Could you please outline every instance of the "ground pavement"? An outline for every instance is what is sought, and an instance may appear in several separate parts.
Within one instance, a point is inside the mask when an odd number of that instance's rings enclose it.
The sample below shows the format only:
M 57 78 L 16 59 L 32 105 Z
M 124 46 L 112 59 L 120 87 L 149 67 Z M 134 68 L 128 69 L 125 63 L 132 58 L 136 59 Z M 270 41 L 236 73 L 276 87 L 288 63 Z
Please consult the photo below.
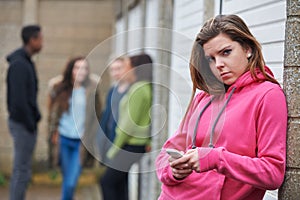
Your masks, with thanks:
M 59 173 L 55 172 L 47 172 L 45 173 L 41 173 L 33 175 L 32 181 L 27 190 L 26 200 L 61 200 L 61 177 Z M 74 200 L 102 200 L 99 188 L 97 184 L 97 179 L 98 175 L 92 171 L 83 172 L 79 180 L 79 182 Z M 0 200 L 9 200 L 9 183 L 7 182 L 4 186 L 0 186 Z

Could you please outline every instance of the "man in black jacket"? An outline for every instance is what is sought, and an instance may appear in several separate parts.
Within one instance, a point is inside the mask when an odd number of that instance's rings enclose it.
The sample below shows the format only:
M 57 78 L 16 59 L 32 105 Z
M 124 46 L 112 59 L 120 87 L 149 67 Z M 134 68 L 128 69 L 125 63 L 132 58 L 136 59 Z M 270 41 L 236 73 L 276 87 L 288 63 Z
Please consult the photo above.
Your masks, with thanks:
M 42 42 L 43 40 L 40 27 L 36 25 L 24 26 L 21 34 L 23 42 L 23 46 L 7 56 L 7 61 L 9 62 L 9 66 L 7 76 L 7 103 L 9 115 L 9 119 L 8 121 L 10 132 L 12 136 L 14 145 L 14 158 L 13 169 L 10 187 L 10 200 L 21 200 L 25 199 L 27 185 L 31 178 L 31 163 L 33 151 L 36 143 L 37 135 L 37 124 L 41 117 L 37 102 L 38 82 L 34 63 L 31 59 L 31 57 L 42 49 Z

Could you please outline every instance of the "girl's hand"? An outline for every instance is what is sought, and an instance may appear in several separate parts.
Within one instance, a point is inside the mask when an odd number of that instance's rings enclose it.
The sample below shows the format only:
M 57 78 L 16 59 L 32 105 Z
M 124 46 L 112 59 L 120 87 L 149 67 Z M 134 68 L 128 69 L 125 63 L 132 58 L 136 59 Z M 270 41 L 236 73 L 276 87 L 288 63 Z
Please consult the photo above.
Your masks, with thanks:
M 51 141 L 53 145 L 57 145 L 58 143 L 59 134 L 58 131 L 55 131 L 52 136 L 51 139 Z
M 196 149 L 189 149 L 186 153 L 185 155 L 188 157 L 189 157 L 188 163 L 192 168 L 195 171 L 199 173 L 200 172 L 200 168 L 199 157 L 198 148 L 194 148 Z
M 188 161 L 188 157 L 184 156 L 178 159 L 175 159 L 170 156 L 169 158 L 169 162 L 171 169 L 172 167 L 172 172 L 173 176 L 177 179 L 183 179 L 185 178 L 192 173 L 193 170 L 192 169 L 189 165 L 187 161 Z

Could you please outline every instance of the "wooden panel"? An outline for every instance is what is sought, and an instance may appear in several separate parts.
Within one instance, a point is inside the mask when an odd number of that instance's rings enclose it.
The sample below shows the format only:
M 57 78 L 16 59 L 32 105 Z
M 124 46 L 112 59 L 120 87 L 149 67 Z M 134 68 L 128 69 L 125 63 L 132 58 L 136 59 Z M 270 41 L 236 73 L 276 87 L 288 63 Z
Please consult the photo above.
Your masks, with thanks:
M 285 22 L 284 20 L 274 24 L 268 24 L 263 26 L 259 26 L 251 28 L 251 31 L 252 33 L 257 39 L 261 44 L 265 44 L 277 42 L 283 42 L 285 39 Z
M 146 14 L 147 12 L 146 21 L 146 26 L 149 27 L 158 27 L 159 20 L 158 18 L 159 16 L 157 12 L 152 12 L 154 11 L 158 11 L 159 9 L 159 1 L 157 0 L 147 0 L 146 3 L 147 1 Z
M 125 39 L 126 34 L 124 34 L 125 26 L 124 18 L 120 18 L 116 23 L 115 34 L 113 37 L 114 43 L 115 41 L 114 48 L 114 52 L 117 54 L 122 54 L 120 53 L 124 52 L 125 44 L 124 45 Z
M 275 43 L 267 45 L 263 45 L 262 48 L 264 57 L 267 62 L 279 62 L 283 63 L 284 55 L 284 43 L 280 42 L 281 43 Z
M 267 64 L 273 72 L 277 80 L 282 83 L 283 75 L 284 44 L 285 36 L 286 5 L 286 1 L 282 0 L 267 0 L 263 1 L 257 0 L 246 0 L 242 1 L 236 0 L 224 0 L 224 13 L 235 13 L 243 18 L 253 34 L 261 44 L 264 57 Z
M 200 29 L 203 22 L 203 16 L 204 12 L 203 5 L 203 1 L 177 0 L 175 1 L 174 16 L 174 28 L 175 30 L 173 36 L 172 59 L 170 87 L 170 98 L 169 121 L 169 135 L 172 135 L 177 129 L 182 118 L 184 114 L 191 95 L 192 85 L 189 72 L 189 64 L 190 54 L 194 40 L 196 35 Z
M 258 8 L 253 10 L 249 10 L 238 14 L 246 21 L 247 25 L 251 28 L 252 27 L 261 25 L 266 24 L 276 23 L 285 19 L 285 1 L 281 1 L 273 4 L 269 4 L 263 7 Z
M 143 12 L 141 4 L 140 4 L 133 8 L 129 14 L 129 18 L 128 29 L 129 30 L 128 35 L 128 45 L 127 43 L 129 53 L 134 54 L 135 54 L 140 50 L 143 48 L 143 32 L 141 29 L 143 25 L 142 22 L 143 16 Z M 132 51 L 132 50 L 138 50 L 133 52 Z
M 271 4 L 278 2 L 283 2 L 284 0 L 245 0 L 223 0 L 223 12 L 224 14 L 228 13 L 236 13 L 236 14 L 244 12 L 248 10 L 255 10 L 258 8 L 264 7 Z

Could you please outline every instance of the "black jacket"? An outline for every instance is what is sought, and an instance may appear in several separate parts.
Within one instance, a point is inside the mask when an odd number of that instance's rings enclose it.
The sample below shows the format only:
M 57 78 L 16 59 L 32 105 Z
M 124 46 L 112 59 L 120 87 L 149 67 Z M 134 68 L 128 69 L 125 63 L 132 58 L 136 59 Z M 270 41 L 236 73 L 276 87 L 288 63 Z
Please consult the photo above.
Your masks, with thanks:
M 28 130 L 32 132 L 37 129 L 37 123 L 41 117 L 37 103 L 38 82 L 37 78 L 34 64 L 31 60 L 30 55 L 29 57 L 24 48 L 20 48 L 15 51 L 6 57 L 8 62 L 9 62 L 9 66 L 7 76 L 7 102 L 9 115 L 10 119 L 18 122 L 23 124 Z

